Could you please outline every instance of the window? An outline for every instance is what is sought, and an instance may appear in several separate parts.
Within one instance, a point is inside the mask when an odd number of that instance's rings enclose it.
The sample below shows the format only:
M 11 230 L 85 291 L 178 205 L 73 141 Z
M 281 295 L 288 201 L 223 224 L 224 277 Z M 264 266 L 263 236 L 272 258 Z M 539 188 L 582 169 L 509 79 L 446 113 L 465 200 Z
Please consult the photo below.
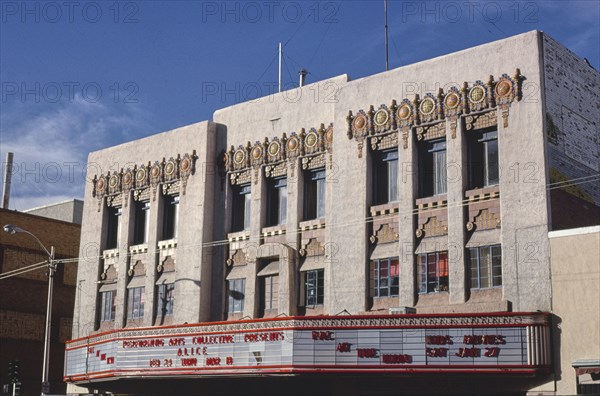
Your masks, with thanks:
M 305 272 L 305 306 L 311 306 L 322 305 L 324 300 L 324 270 L 313 270 Z
M 158 297 L 157 306 L 157 316 L 168 316 L 173 315 L 174 295 L 174 283 L 169 283 L 167 284 L 161 284 L 157 286 L 157 293 Z
M 179 195 L 173 196 L 166 196 L 164 200 L 163 217 L 163 235 L 162 239 L 167 240 L 177 238 L 178 221 L 179 213 Z
M 446 150 L 446 144 L 445 140 L 432 141 L 422 146 L 419 155 L 419 175 L 420 193 L 421 197 L 426 197 L 443 194 L 447 192 Z
M 373 188 L 374 186 L 373 197 L 374 205 L 384 204 L 397 201 L 397 180 L 398 158 L 398 150 L 388 150 L 374 153 L 374 167 Z
M 231 313 L 239 312 L 243 312 L 244 307 L 245 289 L 245 279 L 233 279 L 227 281 L 228 285 L 228 312 Z
M 232 232 L 237 232 L 249 229 L 250 225 L 251 189 L 250 183 L 238 186 L 233 186 L 233 197 L 232 228 Z
M 435 252 L 437 253 L 418 254 L 418 271 L 419 293 L 429 293 L 443 291 L 448 291 L 448 261 L 447 252 Z
M 287 178 L 283 177 L 284 178 L 272 178 L 268 179 L 267 214 L 267 226 L 285 225 L 286 221 L 287 207 Z
M 471 288 L 474 289 L 488 288 L 502 285 L 501 245 L 494 245 L 492 246 L 486 246 L 469 249 L 471 280 Z
M 149 222 L 150 217 L 149 214 L 150 202 L 136 202 L 135 207 L 134 241 L 132 242 L 135 244 L 142 244 L 148 242 Z
M 385 259 L 380 259 L 371 261 L 370 267 L 371 290 L 372 296 L 377 297 L 399 296 L 399 262 L 398 258 L 387 258 Z
M 117 248 L 120 237 L 121 228 L 120 224 L 120 220 L 122 213 L 121 207 L 108 207 L 107 210 L 108 219 L 107 230 L 107 234 L 106 249 L 113 249 Z
M 144 297 L 145 287 L 129 288 L 128 291 L 127 319 L 133 319 L 142 318 L 144 313 Z
M 116 290 L 111 291 L 103 292 L 101 294 L 101 321 L 115 321 L 116 299 Z
M 261 306 L 262 310 L 270 310 L 278 308 L 278 298 L 279 278 L 278 274 L 267 276 L 260 276 L 261 288 Z
M 325 216 L 325 176 L 325 169 L 317 170 L 305 172 L 304 193 L 304 220 L 311 220 L 321 218 Z
M 470 188 L 478 188 L 496 185 L 499 183 L 499 168 L 497 130 L 493 129 L 477 133 L 473 133 L 470 137 L 468 143 L 469 165 L 469 182 Z

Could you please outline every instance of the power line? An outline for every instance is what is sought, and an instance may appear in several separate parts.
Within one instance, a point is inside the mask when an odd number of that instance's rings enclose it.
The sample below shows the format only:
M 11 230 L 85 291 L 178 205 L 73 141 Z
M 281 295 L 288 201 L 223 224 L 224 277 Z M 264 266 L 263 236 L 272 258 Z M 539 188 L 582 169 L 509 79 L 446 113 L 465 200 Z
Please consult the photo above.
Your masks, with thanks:
M 600 181 L 600 174 L 597 174 L 578 178 L 550 183 L 545 186 L 548 191 L 559 188 L 563 188 L 597 181 Z M 42 262 L 5 273 L 0 274 L 0 280 L 43 268 L 47 266 L 47 262 Z M 230 245 L 229 239 L 207 242 L 199 244 L 184 246 L 178 245 L 178 250 L 183 250 L 195 248 L 209 248 Z M 350 226 L 364 224 L 370 224 L 379 217 L 370 216 L 363 219 L 355 221 L 343 223 L 335 223 L 327 226 L 328 229 L 344 228 Z M 82 260 L 96 260 L 101 259 L 105 256 L 100 255 L 98 256 L 69 258 L 57 260 L 64 264 L 71 263 L 76 263 Z M 415 208 L 409 210 L 397 212 L 386 216 L 395 217 L 418 214 L 421 210 Z M 468 197 L 456 203 L 446 205 L 440 208 L 455 208 L 468 206 L 470 202 Z M 303 231 L 300 227 L 294 230 L 286 231 L 286 234 L 298 234 Z M 151 252 L 150 249 L 147 253 L 155 254 L 160 251 L 155 247 Z M 134 253 L 127 252 L 126 257 L 134 256 Z M 498 200 L 499 197 L 487 199 L 486 201 Z M 22 272 L 14 273 L 22 270 Z

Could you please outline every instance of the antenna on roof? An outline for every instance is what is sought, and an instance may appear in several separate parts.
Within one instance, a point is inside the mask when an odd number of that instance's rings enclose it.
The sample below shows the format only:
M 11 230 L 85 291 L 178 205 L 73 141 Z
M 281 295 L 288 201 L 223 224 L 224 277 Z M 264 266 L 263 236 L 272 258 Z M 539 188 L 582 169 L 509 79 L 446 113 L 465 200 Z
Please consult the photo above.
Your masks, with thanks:
M 384 0 L 384 4 L 385 22 L 385 66 L 385 70 L 388 71 L 389 69 L 389 64 L 388 59 L 389 61 L 388 52 L 388 21 L 387 4 L 387 0 Z
M 278 91 L 281 92 L 282 90 L 282 44 L 280 41 L 279 46 L 279 66 L 278 73 L 279 71 L 278 82 Z
M 299 72 L 299 87 L 305 86 L 304 85 L 306 76 L 308 73 L 309 72 L 305 69 L 303 67 Z

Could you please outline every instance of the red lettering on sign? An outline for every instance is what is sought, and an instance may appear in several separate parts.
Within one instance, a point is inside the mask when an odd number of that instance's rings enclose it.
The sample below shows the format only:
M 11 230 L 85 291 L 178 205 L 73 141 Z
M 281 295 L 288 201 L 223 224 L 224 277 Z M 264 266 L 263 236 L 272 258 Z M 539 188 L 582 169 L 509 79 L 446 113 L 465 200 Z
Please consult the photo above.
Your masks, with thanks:
M 229 365 L 233 365 L 233 357 L 229 356 L 227 357 L 226 358 L 226 364 Z
M 498 357 L 500 353 L 500 348 L 496 347 L 485 347 L 486 351 L 484 354 L 485 357 Z
M 379 350 L 374 348 L 357 348 L 357 353 L 359 358 L 375 358 L 379 357 Z
M 448 348 L 426 348 L 426 355 L 429 357 L 447 357 Z
M 107 360 L 107 364 L 114 364 L 114 357 L 108 357 Z
M 183 358 L 185 359 L 181 359 L 181 365 L 186 367 L 193 366 L 197 366 L 197 359 L 195 358 Z
M 463 339 L 464 344 L 471 345 L 505 345 L 506 343 L 505 337 L 502 335 L 465 335 Z
M 271 332 L 269 333 L 253 333 L 245 334 L 244 338 L 244 342 L 265 342 L 280 341 L 284 340 L 284 332 Z
M 213 357 L 211 358 L 206 358 L 206 366 L 219 366 L 221 362 L 221 359 L 218 357 Z
M 403 354 L 383 354 L 382 357 L 382 362 L 385 364 L 399 364 L 412 363 L 412 357 L 411 355 Z
M 425 341 L 426 339 L 426 344 L 437 345 L 452 345 L 453 343 L 452 337 L 448 335 L 436 335 L 432 336 L 426 336 Z
M 334 336 L 334 332 L 330 331 L 312 331 L 312 339 L 318 341 L 330 341 L 335 340 Z
M 480 348 L 476 348 L 475 347 L 471 348 L 459 348 L 459 351 L 455 353 L 455 356 L 463 358 L 472 358 L 479 357 L 481 356 L 481 352 Z
M 185 339 L 183 338 L 171 338 L 169 341 L 169 346 L 180 346 L 185 345 Z
M 160 367 L 160 360 L 158 359 L 151 359 L 150 362 L 150 367 Z
M 344 342 L 342 343 L 338 343 L 336 350 L 339 352 L 343 353 L 347 352 L 351 352 L 351 343 Z

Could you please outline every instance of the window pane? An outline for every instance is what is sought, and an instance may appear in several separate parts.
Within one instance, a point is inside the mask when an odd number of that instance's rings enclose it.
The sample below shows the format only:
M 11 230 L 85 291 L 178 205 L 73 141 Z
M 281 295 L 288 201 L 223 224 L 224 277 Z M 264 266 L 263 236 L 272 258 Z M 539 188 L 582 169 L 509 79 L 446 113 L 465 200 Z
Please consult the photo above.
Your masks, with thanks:
M 470 248 L 469 251 L 469 259 L 471 274 L 471 283 L 470 288 L 480 288 L 479 279 L 479 269 L 478 262 L 479 264 L 478 251 L 480 251 L 476 248 Z
M 321 218 L 325 216 L 325 190 L 326 192 L 325 178 L 324 178 L 317 180 L 317 218 Z
M 501 251 L 501 247 L 498 245 L 492 247 L 492 276 L 493 280 L 492 282 L 492 286 L 502 286 L 502 274 Z
M 388 162 L 388 192 L 389 202 L 393 202 L 397 201 L 397 176 L 398 160 L 392 160 Z
M 491 140 L 486 143 L 486 186 L 499 184 L 499 178 L 498 155 L 498 144 L 497 140 Z
M 483 247 L 479 249 L 479 254 L 480 260 L 479 258 L 480 276 L 480 287 L 485 288 L 490 287 L 490 272 L 491 262 L 490 249 L 487 247 Z
M 284 225 L 286 224 L 287 216 L 287 187 L 283 187 L 279 188 L 279 225 Z
M 324 298 L 324 270 L 318 270 L 317 273 L 317 304 L 323 304 Z
M 418 271 L 419 289 L 419 293 L 427 293 L 427 254 L 422 254 L 418 256 Z
M 446 180 L 447 182 L 446 161 L 446 154 L 445 150 L 443 151 L 438 151 L 434 153 L 434 194 L 437 195 L 446 193 L 447 189 Z

